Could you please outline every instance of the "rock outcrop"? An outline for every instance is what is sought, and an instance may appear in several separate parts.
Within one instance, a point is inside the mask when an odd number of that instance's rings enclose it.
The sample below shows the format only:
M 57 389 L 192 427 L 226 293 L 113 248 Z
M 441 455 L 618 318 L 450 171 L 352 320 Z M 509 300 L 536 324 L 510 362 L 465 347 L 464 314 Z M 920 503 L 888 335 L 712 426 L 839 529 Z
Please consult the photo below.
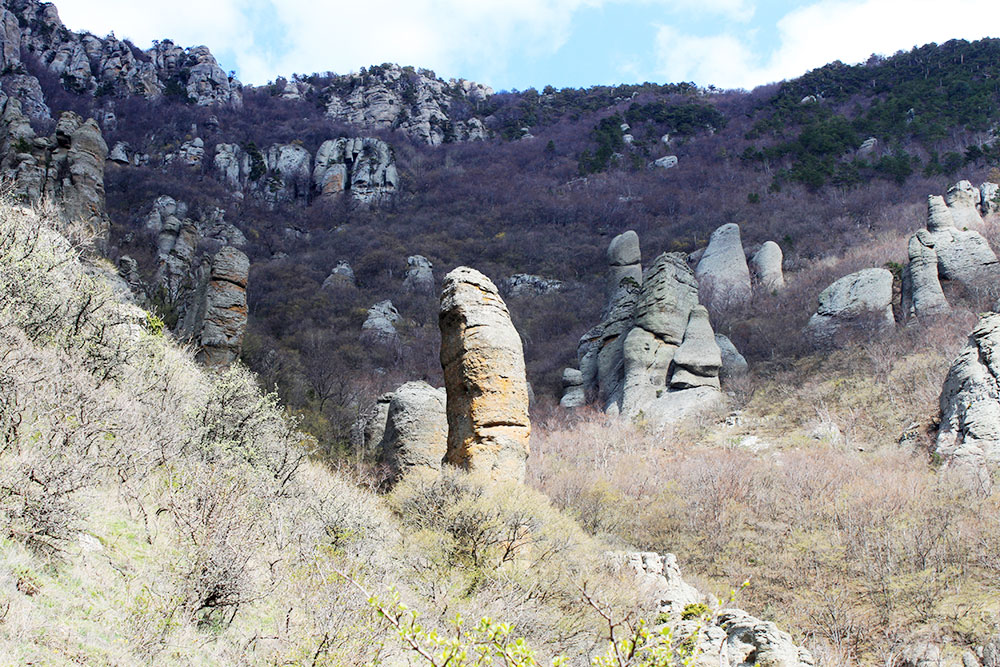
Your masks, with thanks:
M 145 52 L 111 35 L 101 38 L 88 33 L 74 33 L 64 26 L 54 5 L 36 0 L 5 3 L 0 16 L 0 39 L 3 53 L 0 57 L 0 65 L 5 72 L 24 72 L 23 52 L 31 53 L 35 60 L 60 79 L 65 88 L 74 93 L 96 96 L 139 95 L 147 98 L 174 97 L 200 106 L 215 105 L 242 106 L 241 83 L 224 72 L 207 47 L 181 48 L 169 40 L 161 40 Z M 22 77 L 33 83 L 21 82 L 20 87 L 37 86 L 37 77 L 22 73 Z
M 473 116 L 463 120 L 451 117 L 453 107 L 476 110 L 494 92 L 490 88 L 463 79 L 446 82 L 436 77 L 432 72 L 394 65 L 382 65 L 363 69 L 360 73 L 336 77 L 321 95 L 327 100 L 326 113 L 333 120 L 380 129 L 397 129 L 429 145 L 438 145 L 450 141 L 480 140 L 487 136 L 487 131 L 481 120 Z
M 942 289 L 938 274 L 938 258 L 933 246 L 925 230 L 921 230 L 909 239 L 908 247 L 909 263 L 905 268 L 902 280 L 902 305 L 903 315 L 907 317 L 923 317 L 938 314 L 949 310 L 949 305 Z
M 447 450 L 448 423 L 446 412 L 446 395 L 444 389 L 436 389 L 424 382 L 407 382 L 392 393 L 387 407 L 383 435 L 380 444 L 380 461 L 386 465 L 392 476 L 397 478 L 411 472 L 433 473 L 439 471 Z
M 446 460 L 451 464 L 498 479 L 523 481 L 530 437 L 529 400 L 521 339 L 511 321 L 507 307 L 490 279 L 469 267 L 459 267 L 445 276 L 440 306 L 441 358 L 447 396 L 448 442 Z
M 348 190 L 355 201 L 370 203 L 394 193 L 400 183 L 391 148 L 383 141 L 373 138 L 341 138 L 324 142 L 317 151 L 312 178 L 315 189 L 320 196 L 338 195 Z
M 738 608 L 718 608 L 718 602 L 684 581 L 673 553 L 661 555 L 649 552 L 608 554 L 612 568 L 631 578 L 642 615 L 672 629 L 675 645 L 692 636 L 696 637 L 694 649 L 694 665 L 700 667 L 812 667 L 816 662 L 806 649 L 796 645 L 789 634 L 781 630 L 773 623 L 761 620 Z M 685 610 L 704 609 L 704 615 L 699 614 L 686 618 Z
M 941 421 L 936 441 L 936 451 L 944 460 L 957 464 L 977 467 L 985 465 L 995 466 L 1000 464 L 1000 314 L 989 313 L 980 318 L 967 343 L 951 366 L 940 396 Z
M 582 373 L 578 369 L 572 368 L 567 368 L 563 370 L 562 380 L 563 394 L 560 401 L 560 406 L 569 409 L 581 407 L 587 404 L 586 395 L 584 388 L 584 382 Z
M 367 456 L 381 452 L 381 444 L 386 426 L 389 407 L 393 394 L 389 392 L 380 395 L 374 403 L 360 413 L 351 428 L 351 442 L 355 451 L 363 456 Z
M 374 305 L 368 310 L 366 318 L 362 325 L 361 339 L 366 343 L 387 346 L 394 346 L 398 344 L 399 338 L 395 325 L 401 320 L 401 316 L 390 300 L 384 300 Z
M 86 221 L 100 240 L 106 239 L 110 223 L 105 207 L 104 170 L 108 147 L 96 122 L 92 119 L 84 120 L 73 111 L 61 114 L 52 137 L 37 137 L 18 100 L 0 95 L 0 174 L 13 184 L 15 194 L 26 201 L 37 202 L 48 196 L 59 205 L 63 218 L 68 221 Z
M 699 305 L 698 284 L 683 255 L 676 253 L 663 253 L 643 275 L 639 261 L 640 253 L 637 234 L 629 232 L 614 239 L 609 248 L 609 287 L 616 286 L 600 323 L 583 335 L 578 348 L 583 395 L 589 400 L 595 400 L 602 410 L 661 423 L 676 420 L 695 410 L 714 405 L 720 400 L 719 373 L 722 362 L 719 348 L 715 341 L 706 309 Z
M 408 292 L 425 295 L 429 295 L 434 293 L 435 286 L 432 263 L 425 257 L 420 255 L 415 255 L 407 258 L 407 271 L 403 283 L 403 289 Z
M 967 179 L 956 183 L 948 188 L 945 197 L 945 201 L 952 214 L 955 226 L 961 229 L 975 229 L 983 223 L 979 211 L 981 196 L 980 190 L 975 188 Z
M 244 146 L 228 143 L 218 143 L 212 165 L 218 178 L 237 194 L 253 196 L 271 204 L 296 202 L 305 203 L 316 197 L 333 197 L 347 193 L 357 202 L 367 204 L 380 200 L 394 193 L 399 185 L 399 178 L 390 146 L 376 138 L 341 138 L 323 142 L 314 157 L 299 144 L 274 144 L 262 151 L 252 144 Z
M 757 284 L 771 292 L 775 292 L 784 288 L 783 261 L 783 254 L 779 245 L 772 241 L 766 241 L 750 260 L 750 266 Z
M 893 288 L 893 276 L 887 269 L 871 268 L 862 270 L 840 278 L 825 289 L 819 296 L 818 308 L 807 324 L 804 333 L 816 344 L 826 345 L 834 342 L 838 335 L 854 330 L 881 331 L 894 328 L 895 322 L 892 310 Z
M 208 366 L 227 366 L 238 358 L 245 333 L 248 312 L 246 294 L 249 271 L 249 261 L 246 255 L 235 248 L 226 246 L 212 257 L 209 281 L 204 292 L 203 314 L 191 328 L 200 347 L 197 359 Z
M 711 235 L 708 246 L 699 261 L 694 273 L 703 292 L 702 299 L 708 305 L 724 308 L 728 305 L 742 303 L 750 299 L 751 293 L 751 283 L 749 270 L 742 245 L 739 226 L 734 223 L 729 223 L 718 228 Z
M 937 255 L 939 275 L 942 279 L 958 281 L 963 284 L 970 285 L 976 281 L 989 276 L 996 270 L 997 258 L 987 242 L 980 233 L 974 230 L 961 230 L 956 228 L 953 210 L 946 205 L 942 197 L 933 195 L 928 197 L 928 220 L 926 232 L 921 239 L 921 243 L 934 249 Z
M 356 278 L 352 268 L 348 262 L 341 260 L 326 278 L 322 284 L 322 289 L 333 289 L 339 287 L 357 288 L 357 283 Z
M 635 231 L 629 230 L 615 237 L 608 246 L 607 257 L 609 267 L 606 288 L 606 299 L 609 304 L 614 299 L 616 294 L 622 287 L 622 281 L 627 280 L 636 287 L 641 286 L 643 279 L 641 260 L 641 252 L 638 235 Z
M 720 378 L 725 379 L 739 376 L 745 374 L 748 370 L 749 366 L 746 360 L 728 337 L 722 334 L 715 334 L 715 340 L 720 350 L 721 358 Z

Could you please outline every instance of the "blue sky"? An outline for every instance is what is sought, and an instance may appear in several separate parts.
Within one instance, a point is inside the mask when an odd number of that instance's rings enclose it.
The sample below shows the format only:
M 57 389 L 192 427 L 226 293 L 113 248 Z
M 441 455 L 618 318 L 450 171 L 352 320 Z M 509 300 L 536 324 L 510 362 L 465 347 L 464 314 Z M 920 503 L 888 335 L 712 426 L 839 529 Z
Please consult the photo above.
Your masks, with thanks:
M 172 0 L 168 3 L 127 0 L 55 0 L 63 20 L 72 30 L 87 30 L 102 36 L 112 31 L 146 49 L 153 39 L 169 38 L 184 46 L 207 44 L 226 70 L 236 70 L 243 82 L 261 84 L 280 76 L 318 71 L 350 72 L 371 64 L 394 62 L 432 69 L 445 78 L 468 78 L 500 90 L 621 83 L 689 81 L 726 88 L 745 88 L 793 77 L 833 60 L 860 62 L 873 53 L 887 55 L 919 45 L 956 38 L 1000 37 L 1000 16 L 997 0 L 579 0 L 382 0 L 377 3 L 335 0 Z

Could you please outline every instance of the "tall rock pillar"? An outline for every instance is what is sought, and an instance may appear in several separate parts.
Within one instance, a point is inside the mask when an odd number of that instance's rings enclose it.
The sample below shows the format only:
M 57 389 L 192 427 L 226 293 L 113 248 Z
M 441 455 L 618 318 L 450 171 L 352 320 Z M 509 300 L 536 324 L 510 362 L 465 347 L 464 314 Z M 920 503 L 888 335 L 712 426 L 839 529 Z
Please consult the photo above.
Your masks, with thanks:
M 442 340 L 440 354 L 447 396 L 448 443 L 445 461 L 471 471 L 484 473 L 493 479 L 523 481 L 529 448 L 530 426 L 528 411 L 529 401 L 521 340 L 510 319 L 509 311 L 491 280 L 474 269 L 460 266 L 445 277 L 441 299 L 439 319 Z

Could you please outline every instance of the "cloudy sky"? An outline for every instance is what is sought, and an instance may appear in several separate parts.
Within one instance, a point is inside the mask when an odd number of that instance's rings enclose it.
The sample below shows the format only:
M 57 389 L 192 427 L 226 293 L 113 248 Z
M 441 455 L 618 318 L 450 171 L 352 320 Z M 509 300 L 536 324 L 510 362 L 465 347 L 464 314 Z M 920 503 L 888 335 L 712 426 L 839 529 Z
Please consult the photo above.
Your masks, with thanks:
M 283 75 L 321 71 L 350 72 L 371 64 L 394 62 L 432 69 L 441 77 L 467 77 L 502 90 L 620 83 L 688 81 L 725 88 L 745 88 L 796 76 L 831 61 L 861 62 L 874 52 L 888 56 L 900 49 L 957 38 L 1000 37 L 1000 13 L 997 0 L 383 0 L 376 2 L 336 0 L 172 0 L 165 2 L 126 0 L 54 0 L 64 22 L 70 29 L 128 38 L 146 49 L 154 39 L 170 38 L 182 46 L 208 44 L 226 70 L 235 70 L 243 82 L 261 84 Z

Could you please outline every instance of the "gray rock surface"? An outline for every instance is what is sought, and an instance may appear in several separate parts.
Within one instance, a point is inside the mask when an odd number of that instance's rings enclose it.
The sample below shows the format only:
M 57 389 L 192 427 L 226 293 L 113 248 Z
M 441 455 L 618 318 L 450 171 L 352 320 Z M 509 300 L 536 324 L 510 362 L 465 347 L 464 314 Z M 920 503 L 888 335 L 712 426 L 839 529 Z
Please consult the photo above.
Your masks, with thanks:
M 374 305 L 368 310 L 366 318 L 362 325 L 361 339 L 367 343 L 390 346 L 398 344 L 399 338 L 395 325 L 401 320 L 401 316 L 390 300 L 384 300 Z
M 528 414 L 529 400 L 521 339 L 511 322 L 509 313 L 495 286 L 486 276 L 468 267 L 459 267 L 445 276 L 440 307 L 441 359 L 447 394 L 448 443 L 446 460 L 452 464 L 497 479 L 523 481 L 531 428 Z
M 857 156 L 862 158 L 874 156 L 878 148 L 879 143 L 876 137 L 868 137 L 859 147 L 857 151 Z
M 403 283 L 403 287 L 404 291 L 418 294 L 429 295 L 434 293 L 435 285 L 432 263 L 425 257 L 420 255 L 415 255 L 407 258 L 407 271 Z
M 584 389 L 584 382 L 582 373 L 578 369 L 570 368 L 565 368 L 562 377 L 563 394 L 560 401 L 560 406 L 569 409 L 581 407 L 586 404 L 586 395 Z
M 373 404 L 359 414 L 351 430 L 351 441 L 355 451 L 365 456 L 377 453 L 381 454 L 381 444 L 385 430 L 389 407 L 393 395 L 391 391 L 380 395 Z
M 208 366 L 227 366 L 238 358 L 246 330 L 247 312 L 246 290 L 249 272 L 249 261 L 246 255 L 235 248 L 226 246 L 213 256 L 208 283 L 204 291 L 204 299 L 198 320 L 194 327 L 200 350 L 197 356 L 198 360 Z
M 731 304 L 738 304 L 749 300 L 751 293 L 751 284 L 749 270 L 742 245 L 739 226 L 734 223 L 729 223 L 718 228 L 712 233 L 708 245 L 695 270 L 695 275 L 702 293 L 702 300 L 707 305 L 723 308 Z
M 671 155 L 659 158 L 653 161 L 649 166 L 664 169 L 670 169 L 678 165 L 678 157 Z
M 408 382 L 394 391 L 388 404 L 383 435 L 380 444 L 380 461 L 386 465 L 392 475 L 397 478 L 412 472 L 432 473 L 439 471 L 447 451 L 448 425 L 446 410 L 446 395 L 444 389 L 437 389 L 424 382 Z
M 840 278 L 825 289 L 819 296 L 819 304 L 816 312 L 807 323 L 804 333 L 816 344 L 832 344 L 837 335 L 853 329 L 861 328 L 867 331 L 893 329 L 895 324 L 892 311 L 893 277 L 889 270 L 878 268 L 862 270 Z
M 909 263 L 904 271 L 903 282 L 903 305 L 904 315 L 920 317 L 938 314 L 949 310 L 949 305 L 943 292 L 938 275 L 938 260 L 933 245 L 927 245 L 928 233 L 924 230 L 920 230 L 910 238 L 908 246 Z
M 101 242 L 106 239 L 110 223 L 105 207 L 104 172 L 108 149 L 97 123 L 92 119 L 84 120 L 72 111 L 61 114 L 52 137 L 37 137 L 18 100 L 0 94 L 0 174 L 10 183 L 15 194 L 30 202 L 40 202 L 44 195 L 57 204 L 64 219 L 71 222 L 86 221 Z
M 921 243 L 934 249 L 938 260 L 938 270 L 940 278 L 959 282 L 966 285 L 972 285 L 981 280 L 989 280 L 994 276 L 997 269 L 997 258 L 984 237 L 975 230 L 960 230 L 955 227 L 954 210 L 948 207 L 942 197 L 933 195 L 928 197 L 928 217 L 927 230 L 921 237 Z
M 749 264 L 758 285 L 771 292 L 777 291 L 784 288 L 783 265 L 783 254 L 779 245 L 772 241 L 766 241 L 751 259 Z
M 355 275 L 352 268 L 348 262 L 341 260 L 322 283 L 322 289 L 332 289 L 338 287 L 348 287 L 353 288 L 357 287 L 357 283 Z
M 684 581 L 673 554 L 659 554 L 648 552 L 609 553 L 609 561 L 613 569 L 630 579 L 643 617 L 658 619 L 657 623 L 671 628 L 675 643 L 693 635 L 697 636 L 694 663 L 695 667 L 811 667 L 816 663 L 807 649 L 796 645 L 789 634 L 770 622 L 763 621 L 738 608 L 718 608 L 718 602 Z M 707 618 L 681 619 L 685 609 L 697 604 L 704 605 L 708 612 Z
M 721 358 L 721 366 L 719 374 L 721 379 L 725 379 L 739 376 L 745 374 L 748 370 L 748 364 L 746 360 L 728 337 L 722 334 L 715 334 L 715 340 L 720 350 Z
M 980 318 L 967 343 L 953 363 L 946 378 L 940 397 L 941 420 L 936 442 L 936 452 L 945 460 L 958 465 L 979 467 L 984 465 L 995 466 L 1000 464 L 1000 364 L 1000 313 L 987 313 Z
M 720 349 L 714 337 L 707 310 L 704 306 L 698 305 L 691 310 L 682 342 L 674 354 L 673 363 L 674 369 L 670 379 L 670 389 L 689 389 L 699 387 L 719 388 L 719 375 L 722 362 Z
M 400 184 L 391 147 L 380 139 L 367 138 L 341 138 L 324 142 L 317 151 L 312 175 L 313 185 L 319 196 L 331 196 L 348 190 L 354 200 L 364 203 L 371 203 L 394 193 Z
M 641 262 L 641 253 L 638 236 L 635 231 L 629 230 L 613 238 L 606 253 L 609 267 L 606 288 L 606 301 L 610 304 L 621 287 L 622 280 L 629 279 L 636 288 L 642 285 L 643 277 Z
M 473 116 L 464 121 L 451 117 L 451 107 L 456 104 L 465 109 L 478 109 L 493 92 L 490 88 L 462 79 L 444 82 L 428 71 L 390 65 L 372 67 L 357 74 L 337 77 L 322 93 L 327 101 L 326 116 L 338 121 L 381 129 L 397 129 L 429 145 L 438 145 L 450 140 L 462 141 L 484 139 L 487 135 L 487 131 L 481 120 Z
M 982 223 L 979 208 L 981 196 L 979 189 L 974 187 L 968 180 L 962 180 L 949 187 L 945 196 L 945 201 L 952 213 L 955 226 L 960 229 L 977 229 Z

